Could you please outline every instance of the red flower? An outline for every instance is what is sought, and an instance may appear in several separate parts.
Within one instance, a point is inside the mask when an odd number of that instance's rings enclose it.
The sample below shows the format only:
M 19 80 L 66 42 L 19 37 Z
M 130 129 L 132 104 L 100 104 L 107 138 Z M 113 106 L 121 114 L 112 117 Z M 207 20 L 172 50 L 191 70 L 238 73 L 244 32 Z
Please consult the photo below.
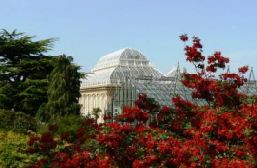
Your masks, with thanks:
M 116 118 L 119 120 L 124 120 L 128 122 L 134 122 L 135 120 L 141 122 L 146 122 L 148 119 L 148 113 L 141 110 L 140 108 L 136 107 L 124 107 L 123 114 L 117 116 Z
M 197 37 L 193 37 L 193 47 L 198 48 L 202 48 L 202 44 L 200 43 L 200 39 Z
M 151 166 L 151 164 L 156 163 L 158 161 L 158 157 L 155 155 L 149 155 L 145 157 L 145 161 L 147 166 Z
M 184 54 L 187 56 L 186 60 L 190 62 L 200 62 L 205 60 L 205 59 L 204 55 L 203 57 L 200 51 L 197 50 L 199 49 L 195 47 L 191 47 L 187 46 L 185 48 L 186 53 Z
M 163 106 L 161 110 L 161 112 L 166 113 L 168 113 L 170 110 L 171 109 L 167 106 Z
M 249 67 L 248 66 L 244 66 L 239 68 L 238 69 L 239 73 L 245 74 L 249 69 Z
M 106 120 L 110 120 L 112 117 L 108 115 L 104 115 L 103 119 Z
M 222 106 L 224 102 L 223 97 L 222 98 L 221 94 L 217 94 L 216 98 L 216 102 L 218 106 Z
M 188 37 L 187 34 L 181 34 L 183 35 L 179 36 L 180 40 L 182 40 L 184 42 L 188 41 Z
M 136 158 L 135 154 L 137 150 L 137 147 L 133 144 L 130 146 L 128 146 L 125 153 L 129 160 L 134 160 L 132 159 Z
M 167 141 L 159 141 L 158 145 L 157 143 L 158 149 L 159 150 L 161 154 L 167 153 L 171 151 L 171 147 L 169 142 Z
M 106 155 L 108 156 L 106 156 L 102 159 L 99 160 L 99 166 L 98 164 L 99 168 L 113 168 L 115 167 L 111 165 L 111 160 L 110 156 Z
M 146 167 L 143 161 L 141 160 L 134 160 L 132 164 L 132 168 L 145 168 Z

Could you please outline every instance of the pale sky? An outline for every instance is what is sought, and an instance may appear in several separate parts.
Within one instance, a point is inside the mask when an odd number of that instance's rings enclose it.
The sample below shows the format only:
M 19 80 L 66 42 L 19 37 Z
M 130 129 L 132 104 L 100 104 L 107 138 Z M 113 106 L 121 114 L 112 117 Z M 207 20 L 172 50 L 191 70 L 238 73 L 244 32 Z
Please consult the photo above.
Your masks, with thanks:
M 137 49 L 143 53 L 157 69 L 164 73 L 166 73 L 180 62 L 181 66 L 191 69 L 189 64 L 185 63 L 185 59 L 183 53 L 183 44 L 179 41 L 178 36 L 184 33 L 194 36 L 199 36 L 203 42 L 205 54 L 209 55 L 216 51 L 221 51 L 225 56 L 229 56 L 231 60 L 231 67 L 237 67 L 241 65 L 246 65 L 253 66 L 257 73 L 257 0 L 0 0 L 1 4 L 0 17 L 1 24 L 0 28 L 11 30 L 16 29 L 29 35 L 34 35 L 39 39 L 54 37 L 58 38 L 52 51 L 48 53 L 54 55 L 65 54 L 73 56 L 75 63 L 81 66 L 83 71 L 89 71 L 96 63 L 99 58 L 104 55 L 116 50 L 127 47 Z

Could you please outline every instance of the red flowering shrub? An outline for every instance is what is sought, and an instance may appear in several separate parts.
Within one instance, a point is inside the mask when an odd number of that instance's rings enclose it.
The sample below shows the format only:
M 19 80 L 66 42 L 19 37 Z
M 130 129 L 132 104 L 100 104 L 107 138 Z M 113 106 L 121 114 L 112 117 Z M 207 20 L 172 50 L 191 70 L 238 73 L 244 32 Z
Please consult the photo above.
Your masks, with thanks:
M 157 102 L 152 98 L 148 98 L 146 94 L 142 93 L 140 94 L 139 94 L 138 98 L 135 102 L 135 105 L 139 108 L 147 112 L 151 113 L 159 111 L 160 106 L 159 106 L 158 102 Z
M 119 120 L 123 121 L 121 120 L 128 122 L 135 122 L 133 121 L 141 122 L 145 123 L 148 119 L 148 115 L 150 115 L 146 112 L 145 112 L 141 109 L 137 107 L 132 108 L 130 107 L 124 107 L 123 112 L 124 113 L 120 115 L 115 118 Z
M 248 66 L 244 66 L 239 68 L 238 69 L 239 73 L 245 74 L 248 70 L 249 69 Z
M 206 105 L 197 105 L 178 96 L 171 99 L 175 107 L 160 107 L 154 100 L 149 98 L 144 94 L 140 94 L 138 99 L 135 103 L 136 107 L 125 107 L 123 113 L 114 119 L 107 115 L 105 120 L 117 121 L 100 124 L 95 123 L 95 120 L 86 119 L 80 128 L 74 133 L 75 137 L 70 136 L 66 131 L 59 137 L 53 137 L 56 127 L 52 127 L 45 133 L 41 135 L 32 135 L 28 143 L 28 151 L 32 153 L 38 153 L 41 157 L 32 167 L 59 167 L 64 168 L 87 167 L 94 168 L 131 167 L 136 168 L 159 167 L 222 167 L 226 168 L 243 167 L 252 168 L 257 166 L 257 97 L 242 94 L 238 90 L 246 81 L 243 75 L 247 72 L 248 67 L 239 68 L 239 74 L 231 73 L 216 74 L 220 69 L 224 69 L 229 60 L 219 52 L 215 52 L 213 55 L 206 58 L 202 53 L 202 45 L 199 38 L 194 37 L 191 46 L 187 45 L 185 47 L 186 60 L 192 63 L 196 69 L 196 74 L 191 74 L 185 73 L 182 79 L 182 83 L 187 87 L 192 89 L 192 97 L 196 99 L 205 99 Z M 183 42 L 187 42 L 189 39 L 186 34 L 179 37 Z M 157 120 L 150 120 L 152 115 L 156 115 Z
M 179 35 L 180 39 L 181 40 L 184 42 L 188 41 L 188 37 L 187 34 L 182 34 L 180 37 Z

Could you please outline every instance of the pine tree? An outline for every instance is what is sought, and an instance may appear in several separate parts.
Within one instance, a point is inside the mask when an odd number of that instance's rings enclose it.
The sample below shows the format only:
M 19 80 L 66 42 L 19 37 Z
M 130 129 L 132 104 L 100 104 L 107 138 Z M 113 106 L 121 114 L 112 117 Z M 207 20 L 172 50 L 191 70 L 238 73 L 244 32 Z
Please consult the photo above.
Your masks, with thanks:
M 80 68 L 79 66 L 73 64 L 72 61 L 73 61 L 72 57 L 63 55 L 58 58 L 55 67 L 51 73 L 49 77 L 49 84 L 47 92 L 48 97 L 48 101 L 43 109 L 39 110 L 42 112 L 39 115 L 40 118 L 44 120 L 52 119 L 58 117 L 58 116 L 62 116 L 70 114 L 79 114 L 80 110 L 80 105 L 78 104 L 78 100 L 80 96 L 80 79 L 82 76 L 82 74 L 78 72 Z

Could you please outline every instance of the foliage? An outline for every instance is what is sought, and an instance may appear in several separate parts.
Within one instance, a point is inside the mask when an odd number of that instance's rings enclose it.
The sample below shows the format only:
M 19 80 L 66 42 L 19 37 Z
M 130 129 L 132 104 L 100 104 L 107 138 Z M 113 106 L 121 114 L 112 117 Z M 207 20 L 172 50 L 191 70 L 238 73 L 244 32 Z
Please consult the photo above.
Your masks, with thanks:
M 147 95 L 142 93 L 140 94 L 139 94 L 138 98 L 135 103 L 136 106 L 143 110 L 147 112 L 152 113 L 159 111 L 160 106 L 158 102 L 152 98 L 147 97 Z
M 83 117 L 79 115 L 67 115 L 63 116 L 60 116 L 54 119 L 49 121 L 46 125 L 46 126 L 41 127 L 39 131 L 37 132 L 42 133 L 46 131 L 47 131 L 49 126 L 54 126 L 54 125 L 58 126 L 58 128 L 55 132 L 55 135 L 60 136 L 61 136 L 62 133 L 66 132 L 70 134 L 73 134 L 78 129 L 79 129 L 83 121 Z
M 5 110 L 0 110 L 0 129 L 8 130 L 12 130 L 16 132 L 25 133 L 28 131 L 26 130 L 31 130 L 35 131 L 37 128 L 38 124 L 37 120 L 33 117 L 31 117 L 31 116 L 21 112 L 13 112 Z
M 147 97 L 147 95 L 143 93 L 140 93 L 138 96 L 138 98 L 135 102 L 135 104 L 138 108 L 143 110 L 143 111 L 148 113 L 149 115 L 149 119 L 148 124 L 152 125 L 153 126 L 154 126 L 156 122 L 157 123 L 156 119 L 156 115 L 159 111 L 160 110 L 160 106 L 158 102 L 153 98 L 151 98 Z
M 100 108 L 93 108 L 92 114 L 97 122 L 98 119 L 100 115 L 101 111 L 101 109 Z
M 46 93 L 47 84 L 46 77 L 51 71 L 53 69 L 52 60 L 53 57 L 48 57 L 41 55 L 50 49 L 52 45 L 53 39 L 49 39 L 34 41 L 32 36 L 28 36 L 23 33 L 18 33 L 15 29 L 12 33 L 5 30 L 0 31 L 0 108 L 6 109 L 14 111 L 22 111 L 30 114 L 34 116 L 41 104 L 47 100 Z
M 69 133 L 67 130 L 60 135 L 61 136 L 53 137 L 58 128 L 56 125 L 50 125 L 47 131 L 40 135 L 32 134 L 28 143 L 29 147 L 27 149 L 27 153 L 37 153 L 42 156 L 40 160 L 31 167 L 44 166 L 42 165 L 53 167 L 58 167 L 58 161 L 65 162 L 69 160 L 66 160 L 68 155 L 72 155 L 79 160 L 81 148 L 83 143 L 83 146 L 89 149 L 96 150 L 95 144 L 98 143 L 94 139 L 96 138 L 98 127 L 94 119 L 85 119 L 77 130 L 74 132 Z M 47 159 L 51 158 L 52 156 L 55 163 L 49 163 Z M 69 167 L 69 165 L 66 166 Z M 76 166 L 79 167 L 79 165 Z
M 21 61 L 23 65 L 22 64 L 22 68 L 26 70 L 28 72 L 29 76 L 26 80 L 19 85 L 20 89 L 16 96 L 17 97 L 19 102 L 18 101 L 19 110 L 27 113 L 31 115 L 35 116 L 38 110 L 41 106 L 43 104 L 48 101 L 47 94 L 47 90 L 49 81 L 47 79 L 48 76 L 53 69 L 54 67 L 54 63 L 56 59 L 55 57 L 44 57 L 40 56 L 42 57 L 34 60 L 30 59 L 24 59 Z
M 41 114 L 39 114 L 39 117 L 44 120 L 49 120 L 49 119 L 70 114 L 79 114 L 80 110 L 80 105 L 78 104 L 78 100 L 80 96 L 80 77 L 82 77 L 81 73 L 78 72 L 79 68 L 80 67 L 75 65 L 71 62 L 73 61 L 72 57 L 67 57 L 65 55 L 58 57 L 58 58 L 54 67 L 54 68 L 49 77 L 49 85 L 47 91 L 48 100 L 44 107 L 40 110 Z
M 15 31 L 11 32 L 4 30 L 0 31 L 0 109 L 4 109 L 17 112 L 18 110 L 30 115 L 39 117 L 40 120 L 46 121 L 56 116 L 60 116 L 70 114 L 78 114 L 80 109 L 78 102 L 80 85 L 80 78 L 82 75 L 78 72 L 79 66 L 72 64 L 72 57 L 60 56 L 43 56 L 44 53 L 51 49 L 54 39 L 49 39 L 34 41 L 32 36 L 28 36 L 23 33 L 19 33 Z
M 11 131 L 5 131 L 1 129 L 0 130 L 0 167 L 3 168 L 21 168 L 29 166 L 31 164 L 37 160 L 37 155 L 35 155 L 27 154 L 25 150 L 27 144 L 28 136 L 18 133 Z
M 28 152 L 40 154 L 41 158 L 31 166 L 34 167 L 93 167 L 91 168 L 124 167 L 142 168 L 151 167 L 212 167 L 216 168 L 221 167 L 227 168 L 246 167 L 252 168 L 257 166 L 257 109 L 256 96 L 250 97 L 238 92 L 238 88 L 242 86 L 246 81 L 243 74 L 247 72 L 247 67 L 239 68 L 239 73 L 225 73 L 217 76 L 217 71 L 224 68 L 229 61 L 229 59 L 223 56 L 220 52 L 216 52 L 207 58 L 207 63 L 205 63 L 206 57 L 202 55 L 202 45 L 199 38 L 193 37 L 193 45 L 185 45 L 186 59 L 194 65 L 197 73 L 193 74 L 184 73 L 182 81 L 185 85 L 193 90 L 192 95 L 194 98 L 206 100 L 207 104 L 201 106 L 193 103 L 178 96 L 171 99 L 175 107 L 165 107 L 158 108 L 157 115 L 157 119 L 155 124 L 148 125 L 149 113 L 156 111 L 157 107 L 153 101 L 149 101 L 145 95 L 140 95 L 136 103 L 136 107 L 125 107 L 122 114 L 116 117 L 116 121 L 97 125 L 94 119 L 85 119 L 84 123 L 76 132 L 76 138 L 73 138 L 66 133 L 62 134 L 60 138 L 53 137 L 56 127 L 49 127 L 49 130 L 41 135 L 32 136 L 28 144 Z M 186 35 L 181 35 L 181 40 L 185 42 L 189 39 Z

